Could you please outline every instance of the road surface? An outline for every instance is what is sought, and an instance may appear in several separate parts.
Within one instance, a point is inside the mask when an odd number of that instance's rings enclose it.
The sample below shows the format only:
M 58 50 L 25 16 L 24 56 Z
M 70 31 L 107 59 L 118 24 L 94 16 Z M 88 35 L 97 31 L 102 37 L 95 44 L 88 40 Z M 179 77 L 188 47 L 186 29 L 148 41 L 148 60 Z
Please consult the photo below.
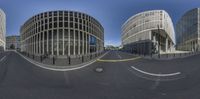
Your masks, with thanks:
M 99 59 L 103 61 L 97 61 L 89 66 L 81 69 L 70 71 L 60 72 L 62 71 L 53 71 L 44 69 L 34 65 L 29 62 L 15 52 L 11 51 L 10 52 L 0 53 L 0 99 L 200 99 L 200 59 L 200 55 L 198 55 L 182 59 L 168 60 L 161 61 L 157 60 L 151 60 L 139 58 L 137 60 L 137 56 L 117 51 L 111 51 L 101 59 Z M 179 72 L 180 73 L 176 75 L 172 75 L 161 77 L 159 75 L 171 74 Z M 103 72 L 95 72 L 96 68 L 103 68 Z M 117 60 L 113 62 L 105 61 L 105 60 Z M 128 60 L 126 61 L 118 61 L 120 60 Z

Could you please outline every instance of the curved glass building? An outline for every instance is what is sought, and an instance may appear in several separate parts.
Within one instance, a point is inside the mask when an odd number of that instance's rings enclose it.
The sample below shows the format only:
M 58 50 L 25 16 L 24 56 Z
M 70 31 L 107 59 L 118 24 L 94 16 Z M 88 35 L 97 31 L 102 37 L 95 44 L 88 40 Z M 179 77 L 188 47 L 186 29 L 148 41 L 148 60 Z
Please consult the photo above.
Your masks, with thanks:
M 102 26 L 97 20 L 90 16 L 84 13 L 73 11 L 48 11 L 50 12 L 46 12 L 38 14 L 32 17 L 28 20 L 22 25 L 20 30 L 21 36 L 21 51 L 24 52 L 34 55 L 42 55 L 65 56 L 69 56 L 84 55 L 92 53 L 98 53 L 103 51 L 104 45 L 104 30 Z
M 6 28 L 6 16 L 4 12 L 2 12 L 4 11 L 0 9 L 0 51 L 6 50 L 5 49 L 5 44 L 6 46 L 5 42 Z
M 178 50 L 191 51 L 200 51 L 200 39 L 199 41 L 200 35 L 200 8 L 194 8 L 196 9 L 192 9 L 186 12 L 181 18 L 176 25 L 176 32 L 177 44 L 177 48 Z
M 163 53 L 170 52 L 174 50 L 175 38 L 174 30 L 172 21 L 170 17 L 166 11 L 162 10 L 150 10 L 152 11 L 147 11 L 139 13 L 135 15 L 130 18 L 123 24 L 122 28 L 122 32 L 121 36 L 123 49 L 129 52 L 135 53 L 138 54 L 148 54 Z

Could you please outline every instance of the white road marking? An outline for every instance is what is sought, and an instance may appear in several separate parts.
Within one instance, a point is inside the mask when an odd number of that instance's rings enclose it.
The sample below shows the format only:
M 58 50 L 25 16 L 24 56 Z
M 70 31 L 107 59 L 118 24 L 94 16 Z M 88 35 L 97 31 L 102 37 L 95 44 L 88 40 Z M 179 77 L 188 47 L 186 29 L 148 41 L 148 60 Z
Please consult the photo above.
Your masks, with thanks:
M 20 53 L 16 51 L 15 52 L 28 61 L 33 64 L 39 67 L 50 70 L 57 71 L 68 71 L 80 69 L 88 66 L 92 64 L 97 61 L 97 59 L 92 61 L 87 64 L 85 64 L 82 66 L 76 67 L 76 65 L 74 66 L 65 66 L 68 67 L 72 67 L 70 68 L 63 68 L 61 69 L 55 68 L 54 69 L 52 65 L 51 67 L 45 64 L 42 64 L 40 63 L 27 58 Z M 106 53 L 99 57 L 98 59 L 99 59 L 105 56 L 108 52 L 106 52 Z M 54 66 L 57 67 L 59 66 Z
M 118 52 L 114 52 L 117 54 L 118 58 L 122 59 L 120 58 L 122 58 L 119 54 Z
M 4 57 L 0 59 L 0 62 L 4 60 L 6 57 L 5 55 Z
M 142 73 L 145 74 L 153 76 L 162 77 L 173 76 L 181 74 L 181 72 L 172 73 L 168 74 L 158 74 L 146 72 L 136 68 L 133 66 L 130 67 L 137 71 Z
M 152 85 L 151 89 L 153 90 L 157 88 L 160 84 L 160 79 L 161 81 L 160 76 L 154 81 L 156 82 Z

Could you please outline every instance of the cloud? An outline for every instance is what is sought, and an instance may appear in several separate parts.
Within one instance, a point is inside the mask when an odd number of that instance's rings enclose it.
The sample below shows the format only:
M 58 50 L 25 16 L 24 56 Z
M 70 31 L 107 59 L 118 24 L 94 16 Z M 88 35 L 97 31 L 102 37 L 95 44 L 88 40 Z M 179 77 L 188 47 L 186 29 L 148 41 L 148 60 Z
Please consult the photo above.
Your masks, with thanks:
M 105 42 L 105 47 L 107 45 L 120 46 L 121 44 L 121 42 L 116 41 L 112 40 L 108 40 L 106 41 Z

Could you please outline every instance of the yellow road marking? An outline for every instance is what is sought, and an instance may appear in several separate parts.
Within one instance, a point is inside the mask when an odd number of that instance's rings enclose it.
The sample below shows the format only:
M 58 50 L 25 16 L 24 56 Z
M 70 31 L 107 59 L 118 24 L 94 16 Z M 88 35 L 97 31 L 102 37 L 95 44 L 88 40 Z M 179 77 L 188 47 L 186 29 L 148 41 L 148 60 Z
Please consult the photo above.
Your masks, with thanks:
M 126 59 L 114 60 L 105 60 L 99 59 L 96 61 L 103 62 L 121 62 L 134 60 L 140 59 L 142 57 L 137 57 L 135 58 Z

